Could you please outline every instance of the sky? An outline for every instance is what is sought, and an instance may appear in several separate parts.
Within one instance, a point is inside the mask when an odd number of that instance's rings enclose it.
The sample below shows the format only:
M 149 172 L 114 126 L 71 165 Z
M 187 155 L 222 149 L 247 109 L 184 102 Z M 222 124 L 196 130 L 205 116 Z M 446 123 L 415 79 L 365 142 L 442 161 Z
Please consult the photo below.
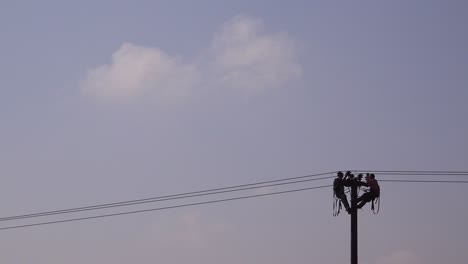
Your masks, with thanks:
M 0 125 L 1 217 L 156 196 L 339 170 L 468 170 L 468 103 L 468 2 L 459 0 L 329 1 L 270 0 L 200 1 L 88 1 L 2 1 L 0 5 Z M 318 189 L 293 194 L 62 224 L 1 231 L 0 246 L 4 263 L 88 263 L 205 263 L 319 263 L 328 264 L 349 262 L 349 218 L 345 214 L 332 218 L 332 190 Z M 359 259 L 363 264 L 437 264 L 442 263 L 465 264 L 468 258 L 468 216 L 464 186 L 382 183 L 382 211 L 374 216 L 368 207 L 359 214 Z M 1 227 L 92 214 L 87 213 L 50 218 L 1 223 Z M 331 180 L 299 185 L 299 187 L 331 184 Z M 149 204 L 131 209 L 155 208 L 159 205 Z M 126 209 L 104 211 L 119 212 Z

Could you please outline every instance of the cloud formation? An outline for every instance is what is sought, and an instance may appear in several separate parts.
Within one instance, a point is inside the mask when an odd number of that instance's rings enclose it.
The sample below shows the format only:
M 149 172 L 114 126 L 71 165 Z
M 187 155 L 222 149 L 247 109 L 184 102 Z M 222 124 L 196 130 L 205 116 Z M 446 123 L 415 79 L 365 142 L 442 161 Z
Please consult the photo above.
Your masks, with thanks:
M 301 76 L 301 67 L 297 61 L 295 48 L 292 40 L 285 33 L 280 33 L 268 34 L 264 32 L 261 21 L 251 18 L 243 16 L 237 16 L 226 24 L 221 32 L 215 35 L 212 46 L 212 49 L 215 54 L 214 64 L 217 70 L 221 83 L 230 87 L 237 88 L 249 91 L 258 91 L 279 86 L 289 80 Z
M 89 71 L 84 81 L 82 88 L 85 93 L 101 98 L 108 98 L 121 100 L 125 100 L 143 95 L 154 94 L 157 96 L 182 97 L 186 96 L 189 88 L 195 84 L 198 75 L 196 67 L 182 63 L 157 48 L 152 48 L 139 46 L 129 43 L 124 43 L 112 56 L 112 63 L 109 65 L 103 65 Z
M 293 40 L 284 33 L 269 33 L 264 30 L 261 21 L 245 16 L 237 16 L 225 24 L 219 32 L 215 34 L 207 52 L 196 56 L 200 60 L 185 61 L 171 55 L 156 47 L 145 47 L 130 43 L 124 43 L 112 56 L 111 63 L 94 68 L 89 70 L 82 83 L 81 88 L 85 94 L 102 99 L 125 101 L 146 96 L 153 96 L 164 101 L 185 98 L 198 86 L 237 89 L 249 93 L 262 91 L 284 85 L 288 81 L 301 76 L 301 65 L 297 62 L 296 51 Z

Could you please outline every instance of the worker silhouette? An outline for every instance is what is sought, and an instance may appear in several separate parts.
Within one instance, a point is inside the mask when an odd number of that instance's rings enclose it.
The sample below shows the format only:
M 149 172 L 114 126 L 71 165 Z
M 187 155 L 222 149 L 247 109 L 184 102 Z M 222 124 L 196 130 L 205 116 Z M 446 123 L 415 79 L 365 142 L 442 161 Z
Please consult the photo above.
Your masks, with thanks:
M 379 197 L 380 197 L 380 188 L 378 182 L 375 178 L 375 174 L 368 174 L 366 177 L 366 181 L 365 186 L 369 187 L 369 190 L 360 197 L 358 198 L 357 202 L 359 203 L 358 206 L 359 209 L 363 207 L 366 203 L 370 202 Z
M 345 184 L 345 180 L 343 178 L 343 174 L 340 170 L 338 173 L 337 171 L 337 178 L 335 178 L 333 185 L 333 189 L 336 197 L 342 202 L 347 212 L 350 213 L 350 208 L 345 192 L 344 188 Z

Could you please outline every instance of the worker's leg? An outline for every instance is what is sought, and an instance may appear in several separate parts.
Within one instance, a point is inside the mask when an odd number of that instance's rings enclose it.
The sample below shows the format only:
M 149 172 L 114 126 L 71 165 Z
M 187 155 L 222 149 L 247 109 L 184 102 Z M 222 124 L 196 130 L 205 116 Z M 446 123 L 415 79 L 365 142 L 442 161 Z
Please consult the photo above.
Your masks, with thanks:
M 350 209 L 350 207 L 345 193 L 340 193 L 342 194 L 339 194 L 336 196 L 340 199 L 344 206 L 347 211 L 351 210 Z
M 369 193 L 370 192 L 366 192 L 365 194 L 364 192 L 362 196 L 361 194 L 360 198 L 359 196 L 357 200 L 358 203 L 364 200 L 368 199 Z
M 360 197 L 358 199 L 358 204 L 359 202 L 358 207 L 359 209 L 363 207 L 366 203 L 372 200 L 372 194 L 368 192 L 369 193 L 365 193 Z

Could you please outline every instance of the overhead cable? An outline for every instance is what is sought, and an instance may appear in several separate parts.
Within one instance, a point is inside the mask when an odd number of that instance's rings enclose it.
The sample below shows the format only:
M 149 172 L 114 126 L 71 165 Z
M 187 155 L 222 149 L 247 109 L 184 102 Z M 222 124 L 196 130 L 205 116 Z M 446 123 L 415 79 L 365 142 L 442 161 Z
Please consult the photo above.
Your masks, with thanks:
M 198 191 L 161 196 L 141 199 L 117 202 L 113 203 L 102 204 L 58 210 L 26 214 L 0 218 L 0 221 L 7 221 L 47 216 L 72 213 L 86 211 L 97 210 L 118 207 L 142 204 L 147 203 L 152 203 L 172 200 L 190 198 L 231 192 L 235 192 L 255 189 L 285 185 L 307 182 L 332 178 L 335 176 L 319 177 L 319 176 L 330 174 L 333 172 L 329 172 L 325 173 L 315 174 L 310 175 L 274 180 L 260 182 L 240 185 Z M 303 179 L 303 180 L 290 181 L 294 179 Z M 310 179 L 304 179 L 305 178 L 312 178 Z M 266 184 L 271 183 L 273 184 Z M 244 187 L 246 188 L 239 188 Z
M 125 212 L 108 214 L 104 214 L 93 216 L 67 219 L 54 221 L 42 222 L 30 224 L 20 225 L 5 227 L 0 228 L 0 231 L 14 229 L 55 224 L 70 222 L 81 221 L 102 218 L 112 217 L 126 215 L 143 213 L 147 212 L 158 211 L 171 209 L 209 204 L 220 203 L 230 201 L 246 199 L 277 195 L 298 192 L 317 189 L 326 188 L 332 187 L 332 185 L 323 185 L 325 186 L 320 186 L 289 190 L 285 191 L 274 192 L 263 194 L 252 195 L 236 197 L 195 203 L 190 203 L 178 205 L 162 207 L 142 210 L 130 211 Z

